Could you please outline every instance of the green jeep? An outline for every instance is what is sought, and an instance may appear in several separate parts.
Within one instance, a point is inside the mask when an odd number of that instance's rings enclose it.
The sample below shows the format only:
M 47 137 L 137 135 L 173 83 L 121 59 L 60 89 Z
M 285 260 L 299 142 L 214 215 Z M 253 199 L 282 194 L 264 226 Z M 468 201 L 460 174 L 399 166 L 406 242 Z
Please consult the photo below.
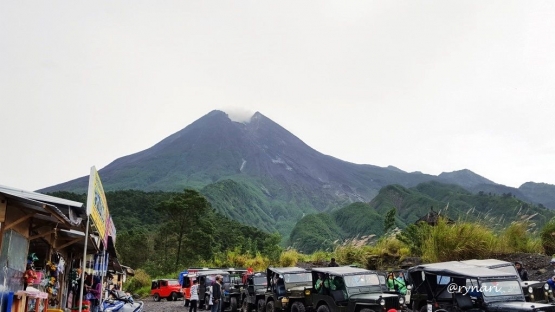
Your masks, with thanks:
M 266 273 L 267 287 L 265 297 L 266 312 L 286 311 L 287 312 L 305 312 L 309 306 L 310 300 L 309 300 L 312 284 L 310 271 L 297 267 L 283 267 L 281 268 L 268 268 Z
M 383 285 L 377 272 L 364 269 L 345 266 L 341 267 L 312 268 L 313 292 L 310 297 L 312 301 L 310 305 L 318 312 L 383 312 L 392 310 L 400 311 L 404 304 L 404 296 L 394 292 L 384 291 Z
M 251 312 L 255 307 L 257 312 L 265 312 L 265 295 L 267 287 L 267 281 L 265 272 L 256 272 L 251 274 L 246 274 L 246 277 L 241 296 L 242 308 L 241 307 L 242 312 Z

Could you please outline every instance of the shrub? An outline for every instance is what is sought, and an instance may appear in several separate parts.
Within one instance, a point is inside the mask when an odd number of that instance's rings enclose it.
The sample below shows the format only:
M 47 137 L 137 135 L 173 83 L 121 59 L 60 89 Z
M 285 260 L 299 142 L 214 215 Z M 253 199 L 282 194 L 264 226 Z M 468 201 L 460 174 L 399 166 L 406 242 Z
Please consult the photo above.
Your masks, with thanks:
M 135 270 L 135 275 L 131 278 L 125 283 L 124 288 L 127 291 L 131 292 L 135 292 L 141 288 L 144 287 L 148 287 L 150 290 L 151 282 L 151 277 L 142 269 L 139 269 Z
M 285 267 L 296 266 L 299 260 L 302 256 L 301 254 L 294 249 L 290 249 L 282 253 L 280 257 L 279 262 L 280 266 Z
M 555 254 L 555 220 L 551 220 L 541 229 L 540 233 L 540 237 L 542 246 L 545 251 L 546 254 L 551 255 Z
M 497 249 L 499 253 L 515 253 L 519 252 L 530 253 L 539 253 L 543 252 L 542 244 L 541 240 L 536 237 L 533 237 L 529 230 L 530 228 L 530 224 L 527 220 L 523 222 L 513 222 L 500 233 Z
M 422 260 L 426 262 L 439 262 L 455 260 L 460 260 L 485 258 L 490 254 L 497 243 L 497 239 L 494 234 L 493 231 L 478 223 L 461 222 L 453 224 L 449 224 L 441 218 L 436 225 L 430 228 L 430 236 L 423 241 L 423 249 Z

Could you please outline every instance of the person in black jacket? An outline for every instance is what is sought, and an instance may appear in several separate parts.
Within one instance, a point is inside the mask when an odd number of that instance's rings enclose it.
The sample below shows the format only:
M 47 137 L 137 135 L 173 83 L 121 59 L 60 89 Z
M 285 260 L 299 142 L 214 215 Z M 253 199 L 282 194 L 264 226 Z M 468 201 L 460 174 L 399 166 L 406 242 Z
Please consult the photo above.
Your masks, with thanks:
M 328 267 L 338 267 L 339 265 L 337 263 L 335 258 L 331 258 L 331 262 L 328 265 Z
M 222 295 L 221 288 L 221 276 L 217 275 L 219 276 L 216 276 L 215 281 L 212 286 L 212 290 L 213 304 L 211 310 L 211 312 L 220 312 L 221 308 L 221 299 Z
M 522 262 L 518 261 L 515 262 L 515 267 L 522 281 L 528 281 L 528 276 L 527 272 L 524 268 L 522 264 Z

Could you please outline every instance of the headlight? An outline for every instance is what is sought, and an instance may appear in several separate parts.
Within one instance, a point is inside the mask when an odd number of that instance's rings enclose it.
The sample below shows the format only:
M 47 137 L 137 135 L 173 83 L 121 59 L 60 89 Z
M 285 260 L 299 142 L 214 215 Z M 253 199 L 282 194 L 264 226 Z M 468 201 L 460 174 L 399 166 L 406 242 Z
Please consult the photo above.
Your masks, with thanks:
M 385 302 L 386 304 L 385 299 L 381 298 L 383 299 L 379 299 L 381 300 L 379 301 L 380 305 L 385 306 Z
M 533 287 L 531 286 L 528 287 L 528 292 L 531 293 L 533 293 Z
M 399 297 L 399 304 L 402 305 L 404 304 L 405 300 L 403 297 Z
M 284 303 L 288 303 L 289 301 L 290 300 L 286 297 L 285 297 L 281 299 L 281 302 Z
M 548 291 L 549 289 L 549 284 L 545 283 L 544 286 L 544 290 Z
M 310 290 L 306 289 L 308 290 L 304 290 L 306 291 L 304 292 L 306 296 L 310 295 Z

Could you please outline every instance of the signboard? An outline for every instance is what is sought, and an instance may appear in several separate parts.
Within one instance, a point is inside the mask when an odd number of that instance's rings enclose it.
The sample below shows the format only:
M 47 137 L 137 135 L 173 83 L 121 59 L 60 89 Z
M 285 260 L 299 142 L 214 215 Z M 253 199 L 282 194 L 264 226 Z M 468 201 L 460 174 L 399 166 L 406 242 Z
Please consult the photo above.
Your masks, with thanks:
M 101 181 L 94 165 L 91 169 L 89 180 L 89 185 L 87 201 L 87 214 L 92 221 L 99 234 L 100 241 L 103 242 L 105 247 L 107 247 L 109 214 L 108 207 Z
M 113 237 L 112 238 L 112 240 L 115 246 L 116 240 L 116 229 L 111 216 L 110 215 L 108 219 L 107 236 Z

